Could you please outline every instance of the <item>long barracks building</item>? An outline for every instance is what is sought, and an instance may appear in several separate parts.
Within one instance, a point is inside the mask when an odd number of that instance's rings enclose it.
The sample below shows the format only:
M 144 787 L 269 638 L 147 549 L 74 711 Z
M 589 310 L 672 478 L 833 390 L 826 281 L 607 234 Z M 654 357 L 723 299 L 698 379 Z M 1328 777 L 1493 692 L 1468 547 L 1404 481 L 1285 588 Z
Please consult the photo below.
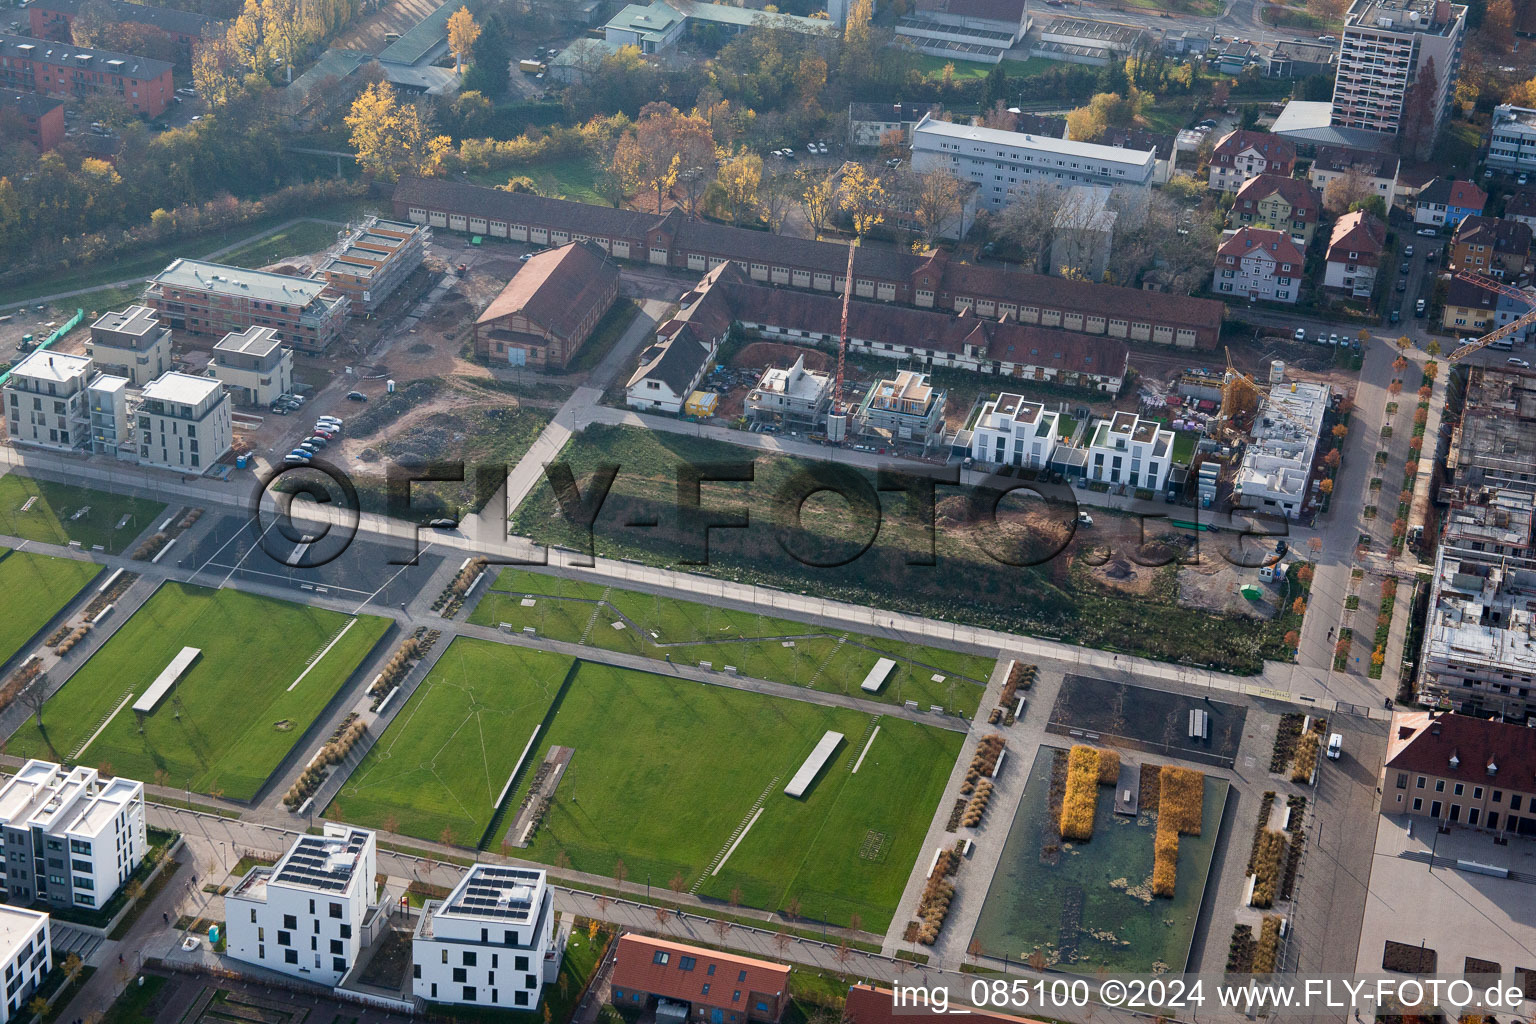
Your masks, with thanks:
M 395 217 L 438 228 L 551 246 L 591 239 L 618 259 L 704 272 L 730 260 L 740 264 L 752 280 L 782 286 L 841 293 L 848 249 L 842 244 L 781 236 L 686 218 L 675 209 L 661 216 L 549 198 L 450 181 L 405 179 L 395 188 Z M 1224 307 L 1217 301 L 1034 275 L 1000 267 L 959 263 L 940 250 L 922 254 L 872 243 L 861 248 L 855 266 L 855 295 L 860 298 L 957 312 L 1134 341 L 1189 348 L 1212 348 L 1218 343 Z

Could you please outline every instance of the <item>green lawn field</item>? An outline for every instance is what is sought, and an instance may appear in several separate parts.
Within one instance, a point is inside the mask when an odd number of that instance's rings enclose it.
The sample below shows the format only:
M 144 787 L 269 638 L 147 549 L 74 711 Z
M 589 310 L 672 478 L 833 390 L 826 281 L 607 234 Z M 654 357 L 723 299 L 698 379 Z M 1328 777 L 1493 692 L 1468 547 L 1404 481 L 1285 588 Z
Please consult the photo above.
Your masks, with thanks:
M 436 841 L 447 828 L 454 842 L 472 846 L 478 844 L 494 813 L 494 804 L 529 739 L 544 717 L 572 665 L 571 658 L 470 638 L 455 639 L 333 801 L 347 820 Z
M 278 231 L 233 250 L 220 257 L 220 262 L 228 265 L 247 268 L 260 268 L 289 257 L 303 256 L 319 252 L 336 243 L 338 231 L 343 230 L 340 225 L 311 220 L 301 220 Z
M 102 570 L 92 563 L 25 552 L 0 550 L 0 593 L 14 596 L 7 603 L 7 614 L 0 618 L 0 661 L 7 659 L 18 651 L 67 603 Z
M 32 717 L 10 738 L 12 753 L 89 764 L 110 763 L 114 772 L 206 793 L 218 790 L 229 799 L 250 800 L 387 629 L 389 619 L 361 616 L 306 674 L 309 663 L 350 620 L 341 613 L 242 593 L 167 582 L 44 706 L 41 728 Z M 91 738 L 129 693 L 141 695 L 184 645 L 201 648 L 202 654 L 158 707 L 140 723 L 126 705 L 95 738 Z
M 686 664 L 708 661 L 717 668 L 733 664 L 741 674 L 831 692 L 851 693 L 890 703 L 917 700 L 922 707 L 941 705 L 971 717 L 975 712 L 995 659 L 797 622 L 506 568 L 475 608 L 468 621 L 486 626 L 510 622 L 516 632 L 529 625 L 549 638 Z M 859 685 L 882 655 L 899 661 L 879 694 L 864 694 Z M 530 596 L 535 603 L 530 607 L 521 602 Z
M 163 503 L 117 495 L 75 486 L 44 482 L 12 472 L 0 477 L 0 534 L 60 545 L 77 540 L 86 550 L 100 544 L 108 553 L 119 554 L 147 527 L 158 522 L 166 507 Z M 32 497 L 37 499 L 26 512 L 20 511 Z M 91 509 L 84 516 L 73 518 L 82 507 Z M 120 530 L 116 527 L 125 515 L 129 520 Z
M 690 892 L 777 911 L 798 900 L 801 916 L 846 926 L 856 913 L 863 928 L 879 932 L 887 928 L 961 745 L 962 734 L 883 716 L 856 775 L 851 769 L 870 737 L 874 718 L 865 714 L 583 661 L 535 752 L 541 757 L 555 744 L 575 749 L 543 824 L 522 856 L 612 877 L 621 859 L 629 881 L 649 879 L 656 888 L 678 884 Z M 846 737 L 804 798 L 790 798 L 782 790 L 829 728 Z M 711 870 L 737 830 L 761 805 L 762 813 L 717 872 Z M 534 775 L 526 769 L 509 806 L 519 805 Z

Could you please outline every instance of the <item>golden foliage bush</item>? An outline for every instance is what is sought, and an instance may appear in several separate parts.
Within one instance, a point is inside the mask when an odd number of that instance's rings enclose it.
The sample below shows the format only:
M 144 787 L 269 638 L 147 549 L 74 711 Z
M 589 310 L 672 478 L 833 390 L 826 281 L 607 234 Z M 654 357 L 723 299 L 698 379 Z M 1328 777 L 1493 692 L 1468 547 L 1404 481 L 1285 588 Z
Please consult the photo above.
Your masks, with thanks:
M 1070 749 L 1060 823 L 1060 831 L 1064 839 L 1086 841 L 1092 838 L 1098 793 L 1099 751 L 1090 746 L 1076 745 Z
M 1120 765 L 1120 759 L 1117 751 L 1100 749 L 1098 753 L 1099 762 L 1098 767 L 1098 780 L 1100 785 L 1114 786 L 1118 781 Z
M 1164 765 L 1160 771 L 1159 822 L 1170 818 L 1169 825 L 1177 829 L 1180 834 L 1199 835 L 1202 831 L 1204 778 L 1200 772 L 1178 766 Z
M 1291 778 L 1293 782 L 1304 783 L 1309 782 L 1315 767 L 1321 744 L 1321 734 L 1314 731 L 1307 731 L 1300 736 L 1296 745 Z
M 1279 883 L 1281 869 L 1287 849 L 1285 834 L 1267 829 L 1259 842 L 1255 865 L 1256 881 L 1251 905 L 1262 909 L 1272 906 Z
M 1275 972 L 1279 945 L 1281 918 L 1277 915 L 1264 915 L 1253 963 L 1253 972 L 1262 974 Z
M 1165 825 L 1164 822 L 1169 820 L 1160 814 L 1154 838 L 1154 862 L 1152 880 L 1152 891 L 1155 896 L 1172 898 L 1175 893 L 1177 864 L 1179 843 L 1179 833 L 1171 824 Z

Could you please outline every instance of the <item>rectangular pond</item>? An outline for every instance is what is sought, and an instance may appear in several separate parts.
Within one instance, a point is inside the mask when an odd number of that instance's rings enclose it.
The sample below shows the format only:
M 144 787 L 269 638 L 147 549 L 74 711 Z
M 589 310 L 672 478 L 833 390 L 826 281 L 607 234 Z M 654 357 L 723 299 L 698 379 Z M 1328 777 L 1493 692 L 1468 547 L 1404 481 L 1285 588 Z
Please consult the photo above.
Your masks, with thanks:
M 1144 809 L 1135 817 L 1114 814 L 1114 788 L 1100 786 L 1093 839 L 1086 843 L 1062 842 L 1050 812 L 1053 764 L 1066 749 L 1041 745 L 973 936 L 986 955 L 1028 961 L 1036 951 L 1057 968 L 1089 974 L 1101 970 L 1137 973 L 1185 970 L 1212 857 L 1218 840 L 1229 784 L 1223 779 L 1205 775 L 1201 836 L 1181 836 L 1174 898 L 1151 896 L 1155 816 Z

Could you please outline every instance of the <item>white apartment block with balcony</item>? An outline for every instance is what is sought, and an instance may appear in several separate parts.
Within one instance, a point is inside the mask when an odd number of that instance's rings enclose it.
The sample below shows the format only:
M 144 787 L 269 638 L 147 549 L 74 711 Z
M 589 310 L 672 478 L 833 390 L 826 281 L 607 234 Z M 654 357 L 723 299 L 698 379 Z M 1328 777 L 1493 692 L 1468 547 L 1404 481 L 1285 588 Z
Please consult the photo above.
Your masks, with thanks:
M 238 332 L 231 332 L 215 344 L 208 368 L 209 374 L 222 382 L 236 401 L 250 406 L 265 406 L 292 390 L 293 366 L 293 350 L 281 344 L 273 328 L 252 326 Z
M 93 378 L 87 389 L 91 450 L 93 454 L 109 455 L 129 461 L 136 461 L 137 452 L 132 439 L 129 387 L 131 382 L 125 377 L 101 373 Z
M 970 456 L 977 463 L 1012 466 L 1040 470 L 1048 466 L 1056 448 L 1059 425 L 1059 414 L 1045 409 L 1042 403 L 1025 400 L 1020 394 L 1003 393 L 983 405 L 972 432 Z
M 1437 79 L 1433 105 L 1435 116 L 1433 138 L 1448 111 L 1460 65 L 1467 8 L 1441 0 L 1354 0 L 1345 18 L 1332 104 L 1332 125 L 1395 136 L 1401 127 L 1405 94 L 1428 60 L 1432 59 Z
M 25 1012 L 25 1007 L 43 980 L 52 970 L 50 916 L 45 912 L 18 907 L 0 906 L 0 964 L 4 965 L 5 997 L 0 1006 L 0 1024 L 6 1024 L 10 1021 L 31 1019 L 32 1015 Z
M 327 821 L 321 835 L 301 835 L 275 865 L 253 867 L 225 897 L 227 955 L 231 958 L 333 988 L 351 968 L 363 943 L 363 924 L 373 899 L 377 862 L 376 839 L 374 832 Z
M 426 902 L 412 938 L 413 992 L 417 998 L 439 1004 L 480 1006 L 529 1012 L 538 1005 L 541 986 L 557 979 L 562 951 L 557 946 L 552 895 L 543 870 L 486 864 L 473 865 L 445 900 Z
M 974 183 L 979 188 L 978 199 L 993 209 L 1001 209 L 1018 189 L 1040 182 L 1063 188 L 1078 185 L 1107 185 L 1146 190 L 1153 183 L 1156 170 L 1156 150 L 1142 151 L 934 120 L 930 114 L 912 129 L 912 171 L 920 174 L 939 169 L 946 170 L 961 181 Z
M 1511 172 L 1536 172 L 1536 110 L 1506 104 L 1495 107 L 1486 162 L 1488 167 Z
M 164 375 L 144 389 L 136 414 L 139 460 L 141 464 L 196 474 L 202 474 L 229 451 L 233 440 L 230 399 L 218 379 L 173 372 Z
M 102 781 L 96 769 L 80 766 L 67 770 L 56 763 L 29 759 L 0 789 L 0 834 L 4 841 L 4 880 L 7 902 L 22 905 L 41 903 L 59 907 L 98 908 L 104 906 L 135 871 L 147 850 L 143 783 L 122 777 Z
M 85 447 L 89 442 L 86 387 L 95 373 L 90 357 L 41 350 L 32 353 L 12 369 L 3 389 L 9 438 L 18 443 L 67 452 Z
M 1264 512 L 1284 514 L 1288 518 L 1297 518 L 1304 509 L 1316 451 L 1331 396 L 1328 385 L 1295 382 L 1275 384 L 1252 430 L 1252 440 L 1245 450 L 1234 481 L 1234 504 Z
M 1165 488 L 1171 467 L 1175 433 L 1155 420 L 1144 419 L 1132 412 L 1117 412 L 1112 418 L 1098 423 L 1093 430 L 1088 453 L 1087 478 L 1093 481 L 1157 490 Z
M 143 305 L 131 305 L 121 312 L 108 312 L 92 324 L 85 351 L 101 371 L 129 378 L 134 388 L 141 388 L 171 368 L 172 362 L 171 330 L 162 326 L 155 311 Z

